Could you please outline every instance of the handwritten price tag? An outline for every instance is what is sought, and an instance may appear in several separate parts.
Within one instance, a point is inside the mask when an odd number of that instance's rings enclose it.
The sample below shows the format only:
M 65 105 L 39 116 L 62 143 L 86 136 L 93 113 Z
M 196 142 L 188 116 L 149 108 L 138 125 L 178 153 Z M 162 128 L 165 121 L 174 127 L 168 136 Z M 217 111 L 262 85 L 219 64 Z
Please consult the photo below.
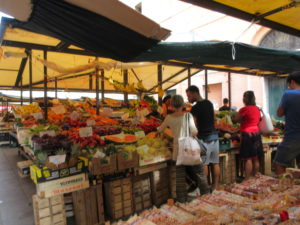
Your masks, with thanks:
M 92 126 L 96 125 L 96 124 L 95 120 L 88 120 L 86 121 L 87 125 L 88 126 Z
M 137 131 L 136 133 L 135 131 L 135 136 L 139 139 L 145 137 L 145 132 L 143 131 Z
M 54 130 L 48 130 L 46 131 L 40 131 L 39 134 L 41 138 L 43 135 L 55 136 L 56 134 Z
M 88 137 L 93 135 L 93 132 L 92 127 L 83 127 L 85 128 L 80 128 L 79 131 L 79 136 L 82 137 Z
M 122 118 L 120 119 L 125 120 L 129 118 L 129 113 L 126 113 L 120 117 Z
M 59 106 L 52 107 L 52 111 L 56 114 L 64 114 L 66 111 L 65 107 L 63 105 L 59 105 Z
M 141 150 L 145 153 L 147 153 L 149 149 L 149 146 L 147 145 L 141 145 L 143 146 L 139 146 L 137 149 L 138 151 Z
M 74 111 L 70 114 L 70 118 L 73 120 L 77 120 L 79 116 L 79 114 L 75 111 Z
M 43 113 L 41 112 L 36 112 L 38 113 L 34 113 L 30 114 L 36 119 L 34 120 L 37 120 L 43 119 Z

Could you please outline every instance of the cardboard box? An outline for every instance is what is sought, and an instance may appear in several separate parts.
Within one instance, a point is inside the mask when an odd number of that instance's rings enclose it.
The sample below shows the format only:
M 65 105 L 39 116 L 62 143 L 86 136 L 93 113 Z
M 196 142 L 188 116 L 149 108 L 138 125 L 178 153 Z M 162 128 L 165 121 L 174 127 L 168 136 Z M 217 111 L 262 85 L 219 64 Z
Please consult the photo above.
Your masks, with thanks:
M 17 162 L 18 171 L 18 175 L 19 173 L 20 177 L 24 177 L 22 178 L 30 176 L 30 166 L 34 164 L 33 163 L 32 160 L 25 160 L 27 161 L 23 161 Z
M 125 170 L 125 169 L 134 168 L 139 166 L 139 156 L 137 152 L 135 150 L 133 153 L 132 151 L 132 155 L 131 159 L 126 160 L 124 159 L 122 154 L 117 154 L 117 165 L 118 171 Z
M 91 174 L 96 175 L 108 174 L 113 173 L 117 170 L 117 157 L 116 155 L 112 155 L 111 157 L 110 155 L 109 163 L 105 164 L 101 164 L 100 159 L 96 158 L 93 158 L 90 165 L 90 170 Z
M 86 172 L 88 165 L 88 159 L 83 157 L 80 157 L 75 166 L 65 168 L 61 169 L 53 170 L 46 167 L 40 168 L 35 165 L 31 165 L 30 168 L 30 175 L 35 184 L 44 182 L 71 176 L 85 172 Z
M 68 193 L 79 190 L 84 189 L 89 187 L 89 181 L 86 177 L 86 173 L 82 173 L 80 174 L 50 181 L 36 184 L 37 192 L 38 196 L 47 198 L 50 197 L 57 195 Z

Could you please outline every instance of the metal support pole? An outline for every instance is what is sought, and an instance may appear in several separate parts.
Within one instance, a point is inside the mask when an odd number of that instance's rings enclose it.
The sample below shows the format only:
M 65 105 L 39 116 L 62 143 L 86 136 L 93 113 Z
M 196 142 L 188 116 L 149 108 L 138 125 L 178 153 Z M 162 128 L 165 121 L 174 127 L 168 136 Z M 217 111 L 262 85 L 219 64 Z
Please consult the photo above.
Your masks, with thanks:
M 96 68 L 96 113 L 98 116 L 100 111 L 99 102 L 99 70 L 100 69 Z
M 58 89 L 57 77 L 55 77 L 55 82 L 54 80 L 55 84 L 55 97 L 57 100 L 58 96 L 58 91 L 57 93 Z
M 104 103 L 105 93 L 105 75 L 104 70 L 101 70 L 101 97 L 102 103 Z
M 91 73 L 89 76 L 89 89 L 92 90 L 93 88 L 93 76 Z
M 21 107 L 23 104 L 23 75 L 21 75 L 20 86 L 20 97 Z
M 189 66 L 188 71 L 188 87 L 191 86 L 191 69 Z
M 232 106 L 231 95 L 231 74 L 232 73 L 228 72 L 228 92 L 229 106 L 230 108 Z
M 209 71 L 205 70 L 205 99 L 208 99 L 208 72 Z
M 123 73 L 124 85 L 125 87 L 128 83 L 128 70 L 123 70 Z M 124 102 L 127 103 L 128 103 L 128 93 L 124 93 Z
M 32 71 L 32 52 L 31 50 L 28 52 L 29 54 L 28 58 L 29 56 L 29 93 L 30 103 L 32 103 L 32 74 L 33 76 Z
M 157 69 L 158 75 L 158 87 L 161 88 L 162 88 L 162 65 L 158 65 Z M 162 105 L 162 97 L 159 97 L 158 100 L 158 104 L 161 105 Z
M 48 102 L 47 93 L 48 89 L 47 82 L 47 68 L 48 67 L 44 66 L 44 114 L 45 120 L 48 120 Z M 44 53 L 44 60 L 47 60 L 47 51 L 42 52 Z

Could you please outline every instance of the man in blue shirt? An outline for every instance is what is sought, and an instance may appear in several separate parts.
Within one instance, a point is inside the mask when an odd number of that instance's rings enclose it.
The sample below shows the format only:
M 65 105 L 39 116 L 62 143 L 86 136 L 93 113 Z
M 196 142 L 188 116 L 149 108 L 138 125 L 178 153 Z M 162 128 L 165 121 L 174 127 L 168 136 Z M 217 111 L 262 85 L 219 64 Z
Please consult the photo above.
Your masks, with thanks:
M 282 143 L 278 147 L 276 155 L 274 160 L 275 164 L 275 171 L 277 175 L 285 173 L 285 169 L 290 166 L 294 159 L 300 159 L 300 71 L 298 72 L 294 72 L 289 75 L 287 79 L 287 83 L 290 90 L 285 91 L 284 95 L 282 97 L 281 102 L 278 108 L 277 113 L 279 117 L 285 116 L 285 125 L 284 138 Z

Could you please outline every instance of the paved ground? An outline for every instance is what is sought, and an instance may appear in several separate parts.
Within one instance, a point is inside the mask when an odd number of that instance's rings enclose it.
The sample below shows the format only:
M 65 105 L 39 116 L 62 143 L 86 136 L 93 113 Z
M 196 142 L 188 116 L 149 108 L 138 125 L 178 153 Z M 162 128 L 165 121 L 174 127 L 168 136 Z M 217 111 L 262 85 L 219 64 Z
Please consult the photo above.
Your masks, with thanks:
M 19 156 L 16 148 L 1 145 L 0 148 L 0 225 L 34 225 L 33 212 L 31 200 L 32 196 L 35 192 L 35 186 L 33 182 L 28 178 L 20 178 L 17 172 L 16 162 L 25 160 Z

